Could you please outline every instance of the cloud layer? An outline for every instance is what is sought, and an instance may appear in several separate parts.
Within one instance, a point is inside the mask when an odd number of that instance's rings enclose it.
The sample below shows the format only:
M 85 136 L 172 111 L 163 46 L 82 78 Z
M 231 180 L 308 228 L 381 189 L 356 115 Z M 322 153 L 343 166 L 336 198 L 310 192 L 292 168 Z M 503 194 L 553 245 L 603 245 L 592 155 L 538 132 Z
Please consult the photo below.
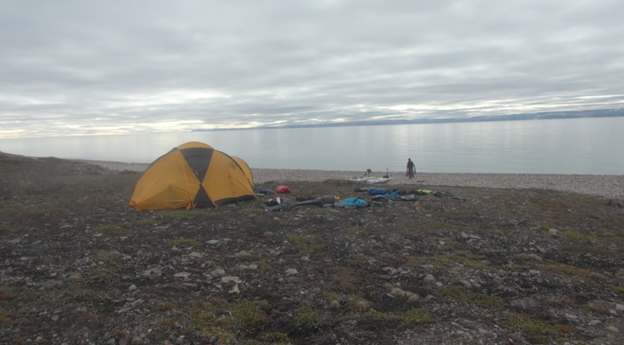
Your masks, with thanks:
M 621 108 L 624 101 L 624 2 L 619 0 L 561 1 L 550 0 L 502 1 L 491 0 L 449 1 L 193 1 L 20 1 L 2 1 L 0 20 L 0 138 L 115 133 L 306 124 L 381 119 L 411 119 L 473 116 L 543 111 Z

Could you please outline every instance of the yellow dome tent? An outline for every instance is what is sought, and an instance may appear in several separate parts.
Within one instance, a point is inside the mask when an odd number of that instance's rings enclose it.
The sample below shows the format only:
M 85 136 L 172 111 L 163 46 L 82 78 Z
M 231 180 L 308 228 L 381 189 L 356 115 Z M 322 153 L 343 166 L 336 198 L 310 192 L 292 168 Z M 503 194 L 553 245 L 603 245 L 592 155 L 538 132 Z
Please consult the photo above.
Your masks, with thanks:
M 203 143 L 197 142 L 189 142 L 173 149 L 153 162 L 138 181 L 129 204 L 137 210 L 159 210 L 164 209 L 217 207 L 224 204 L 256 198 L 253 188 L 253 178 L 248 165 L 241 159 L 237 157 L 232 157 Z

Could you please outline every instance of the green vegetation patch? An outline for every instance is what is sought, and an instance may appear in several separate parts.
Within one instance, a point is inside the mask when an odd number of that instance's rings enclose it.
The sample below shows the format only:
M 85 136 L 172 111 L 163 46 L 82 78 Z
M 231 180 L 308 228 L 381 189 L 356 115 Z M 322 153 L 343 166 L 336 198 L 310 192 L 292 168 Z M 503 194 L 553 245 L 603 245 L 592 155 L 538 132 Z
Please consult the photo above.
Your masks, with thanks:
M 329 300 L 332 307 L 336 307 L 345 304 L 350 312 L 357 313 L 363 313 L 367 311 L 372 307 L 373 303 L 366 299 L 358 295 L 354 294 L 342 294 L 330 291 L 326 291 L 324 294 L 327 299 Z
M 73 281 L 70 286 L 70 290 L 72 294 L 75 301 L 89 304 L 90 302 L 95 304 L 99 303 L 106 298 L 106 295 L 109 299 L 113 294 L 109 291 L 105 292 L 101 291 L 97 291 L 93 289 L 85 287 L 86 285 L 84 281 Z
M 480 254 L 474 254 L 468 251 L 464 251 L 458 250 L 453 254 L 429 256 L 410 256 L 406 257 L 408 265 L 417 266 L 428 264 L 433 265 L 437 270 L 448 266 L 454 266 L 459 263 L 467 267 L 482 268 L 487 268 L 487 265 L 483 263 L 485 256 Z
M 261 331 L 269 324 L 267 312 L 271 309 L 269 303 L 264 300 L 256 300 L 252 301 L 244 299 L 232 304 L 220 299 L 213 299 L 206 303 L 196 303 L 184 310 L 190 318 L 192 328 L 199 331 L 203 334 L 216 337 L 219 343 L 232 343 L 237 333 L 249 334 Z
M 12 205 L 4 205 L 0 206 L 0 214 L 12 215 L 16 215 L 21 213 L 24 210 L 20 207 L 19 207 Z
M 267 259 L 262 257 L 256 262 L 254 262 L 258 265 L 258 269 L 263 272 L 271 272 L 273 271 L 273 267 L 265 260 Z
M 199 331 L 203 334 L 214 337 L 221 343 L 229 343 L 234 339 L 235 333 L 233 330 L 234 321 L 227 313 L 229 306 L 224 300 L 212 300 L 207 303 L 199 303 L 195 304 L 186 310 L 189 316 L 193 328 Z M 176 323 L 173 319 L 172 322 Z
M 164 330 L 167 331 L 171 331 L 175 329 L 175 326 L 177 322 L 181 321 L 181 318 L 176 319 L 168 317 L 160 320 L 156 322 L 156 324 L 159 328 Z
M 498 297 L 479 293 L 475 293 L 466 288 L 462 286 L 444 286 L 441 293 L 444 297 L 468 303 L 484 308 L 490 308 L 502 304 L 502 299 Z
M 239 210 L 239 214 L 255 214 L 264 212 L 264 209 L 260 208 L 244 208 Z
M 311 214 L 320 215 L 329 214 L 334 212 L 332 209 L 323 207 L 306 207 L 306 212 L 310 213 Z
M 137 222 L 134 223 L 139 226 L 149 225 L 153 225 L 155 226 L 161 224 L 161 222 L 156 220 L 150 219 L 143 219 L 135 221 Z
M 179 239 L 169 240 L 168 243 L 171 246 L 180 246 L 185 245 L 193 247 L 200 246 L 201 244 L 200 242 L 194 239 L 188 238 L 181 238 Z
M 159 215 L 168 217 L 176 219 L 191 219 L 202 216 L 207 217 L 216 215 L 216 212 L 213 210 L 193 210 L 179 209 L 177 210 L 167 210 L 157 211 Z
M 356 285 L 358 276 L 357 272 L 350 268 L 346 267 L 337 267 L 333 276 L 334 280 L 338 285 L 338 290 L 345 292 L 353 292 L 357 291 Z
M 565 246 L 562 248 L 566 251 L 581 254 L 587 254 L 603 256 L 610 256 L 614 255 L 614 253 L 607 249 L 594 247 L 592 246 L 578 245 L 573 245 L 569 246 Z
M 542 221 L 536 224 L 542 228 L 549 230 L 555 227 L 551 222 L 547 221 Z
M 314 318 L 314 310 L 309 306 L 306 306 L 299 308 L 297 312 L 297 323 L 302 326 L 306 326 L 312 323 Z
M 624 287 L 615 285 L 610 285 L 611 290 L 617 294 L 624 296 Z
M 0 310 L 0 325 L 3 325 L 9 323 L 11 320 L 11 316 L 10 314 L 6 312 L 1 309 Z
M 0 301 L 5 300 L 12 299 L 16 297 L 16 295 L 13 289 L 13 288 L 10 287 L 5 285 L 0 285 L 0 296 L 3 298 L 0 298 Z
M 95 232 L 110 235 L 122 235 L 131 232 L 131 230 L 127 228 L 127 225 L 123 224 L 121 225 L 107 225 L 98 227 L 94 229 Z
M 108 268 L 112 269 L 117 270 L 121 269 L 123 267 L 123 263 L 120 258 L 120 253 L 116 251 L 98 251 L 90 255 L 90 257 L 94 262 L 102 264 Z
M 542 321 L 524 314 L 510 314 L 505 317 L 503 321 L 505 327 L 513 331 L 526 333 L 541 342 L 546 341 L 550 336 L 563 337 L 572 333 L 573 333 L 573 329 L 568 325 L 553 323 Z
M 588 281 L 595 280 L 601 277 L 601 275 L 590 270 L 560 263 L 556 262 L 547 262 L 539 265 L 540 269 L 551 272 L 563 274 L 569 276 L 572 280 L 576 282 L 583 281 Z
M 309 254 L 313 253 L 322 249 L 325 247 L 325 244 L 321 238 L 317 236 L 313 235 L 307 236 L 297 235 L 291 234 L 286 237 L 291 240 L 299 251 Z
M 424 307 L 422 308 L 417 308 L 411 309 L 407 311 L 400 315 L 402 320 L 404 324 L 417 323 L 434 323 L 438 321 L 438 317 L 431 313 L 429 309 Z
M 271 308 L 268 302 L 263 300 L 257 301 L 241 300 L 230 309 L 232 315 L 236 320 L 239 326 L 243 329 L 262 330 L 268 325 L 268 317 L 266 313 Z
M 365 268 L 370 258 L 365 255 L 361 254 L 352 254 L 347 258 L 347 262 L 349 266 L 352 266 L 358 268 Z

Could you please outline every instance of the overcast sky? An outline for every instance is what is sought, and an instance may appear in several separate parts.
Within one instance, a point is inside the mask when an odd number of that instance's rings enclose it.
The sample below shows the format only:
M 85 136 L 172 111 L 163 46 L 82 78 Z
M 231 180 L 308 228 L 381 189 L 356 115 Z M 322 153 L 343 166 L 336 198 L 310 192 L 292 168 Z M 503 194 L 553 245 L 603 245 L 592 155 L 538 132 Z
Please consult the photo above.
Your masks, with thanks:
M 563 110 L 622 108 L 624 103 L 624 0 L 548 0 L 326 1 L 231 1 L 63 1 L 0 0 L 0 138 L 141 132 L 299 124 L 382 119 L 408 119 L 475 116 Z

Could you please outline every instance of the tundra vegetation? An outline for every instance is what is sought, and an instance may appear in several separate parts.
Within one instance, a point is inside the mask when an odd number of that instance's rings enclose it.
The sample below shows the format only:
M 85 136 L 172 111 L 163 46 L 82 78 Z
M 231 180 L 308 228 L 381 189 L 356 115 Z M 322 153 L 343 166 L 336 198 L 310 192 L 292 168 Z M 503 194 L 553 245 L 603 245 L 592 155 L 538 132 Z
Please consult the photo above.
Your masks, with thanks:
M 267 212 L 258 205 L 272 197 L 205 210 L 136 211 L 127 204 L 140 173 L 111 171 L 81 162 L 47 158 L 36 159 L 0 154 L 0 343 L 13 344 L 256 344 L 528 344 L 618 344 L 624 328 L 624 211 L 618 203 L 591 196 L 553 191 L 426 186 L 417 187 L 452 193 L 455 197 L 419 196 L 417 208 L 414 201 L 395 201 L 374 207 L 355 209 L 308 206 L 293 211 Z M 354 191 L 353 182 L 331 180 L 323 182 L 275 181 L 262 185 L 268 189 L 286 183 L 293 193 L 282 197 L 334 195 L 372 200 L 368 194 Z

